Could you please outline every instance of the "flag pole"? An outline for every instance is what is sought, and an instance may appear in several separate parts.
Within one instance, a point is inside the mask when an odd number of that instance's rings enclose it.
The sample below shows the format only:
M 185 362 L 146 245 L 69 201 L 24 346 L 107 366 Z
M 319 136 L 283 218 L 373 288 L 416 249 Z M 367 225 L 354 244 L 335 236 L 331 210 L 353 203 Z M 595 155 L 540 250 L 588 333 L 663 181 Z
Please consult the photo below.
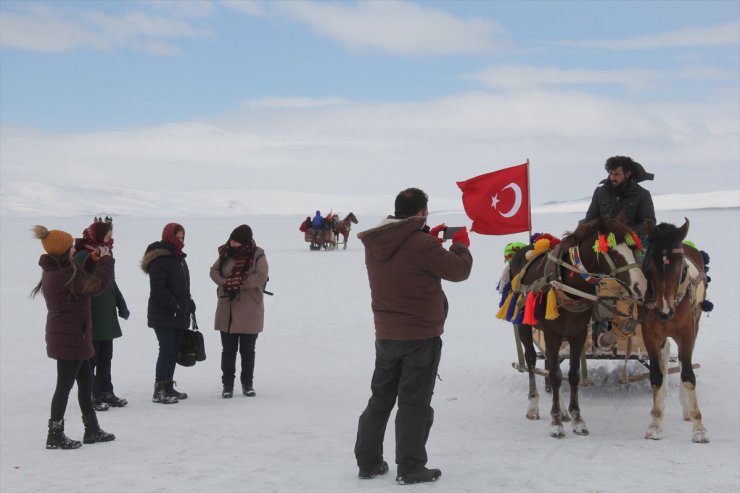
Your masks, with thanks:
M 528 245 L 532 236 L 532 230 L 531 207 L 532 209 L 531 200 L 531 183 L 529 173 L 529 168 L 530 162 L 528 157 L 527 160 L 527 191 L 528 195 L 527 199 L 528 205 L 528 217 L 529 229 L 527 241 Z

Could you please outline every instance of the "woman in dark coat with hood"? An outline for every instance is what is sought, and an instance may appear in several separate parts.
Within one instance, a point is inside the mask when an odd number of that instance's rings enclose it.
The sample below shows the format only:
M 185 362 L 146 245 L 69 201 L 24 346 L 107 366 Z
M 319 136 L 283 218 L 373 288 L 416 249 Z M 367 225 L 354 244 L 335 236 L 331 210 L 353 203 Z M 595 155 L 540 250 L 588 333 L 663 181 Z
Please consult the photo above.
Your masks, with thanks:
M 78 388 L 78 400 L 85 429 L 83 440 L 85 444 L 115 440 L 115 436 L 100 429 L 92 401 L 92 373 L 88 361 L 93 355 L 91 311 L 91 297 L 103 292 L 113 278 L 114 260 L 106 249 L 91 254 L 82 265 L 73 259 L 73 238 L 69 233 L 58 230 L 49 230 L 43 226 L 38 225 L 33 228 L 34 236 L 41 241 L 46 254 L 40 255 L 39 264 L 42 269 L 42 278 L 32 292 L 32 296 L 43 293 L 47 308 L 46 336 L 47 354 L 50 358 L 57 360 L 57 382 L 51 405 L 51 416 L 48 423 L 46 449 L 77 449 L 83 444 L 64 435 L 64 417 L 70 392 L 76 381 Z
M 169 223 L 163 229 L 162 240 L 149 245 L 141 262 L 141 267 L 150 277 L 150 293 L 147 312 L 148 326 L 154 329 L 159 343 L 159 351 L 155 373 L 155 383 L 152 401 L 156 403 L 172 404 L 187 398 L 187 394 L 175 390 L 174 374 L 178 352 L 184 331 L 189 328 L 191 314 L 195 312 L 195 304 L 191 298 L 189 272 L 183 251 L 185 231 L 181 224 Z

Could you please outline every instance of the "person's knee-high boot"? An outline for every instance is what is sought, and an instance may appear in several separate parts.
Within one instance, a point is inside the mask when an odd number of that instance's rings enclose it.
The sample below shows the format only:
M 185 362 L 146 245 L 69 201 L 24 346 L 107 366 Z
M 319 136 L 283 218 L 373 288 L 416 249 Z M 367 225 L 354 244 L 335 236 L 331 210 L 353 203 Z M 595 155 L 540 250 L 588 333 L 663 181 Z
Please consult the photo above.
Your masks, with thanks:
M 64 432 L 64 419 L 56 421 L 50 419 L 48 422 L 48 432 L 46 446 L 47 449 L 75 449 L 81 447 L 82 443 L 79 441 L 73 440 L 66 436 Z
M 156 403 L 165 404 L 173 404 L 179 402 L 178 398 L 173 396 L 168 395 L 166 390 L 167 382 L 163 381 L 155 382 L 154 391 L 152 402 Z
M 82 419 L 85 430 L 83 438 L 83 443 L 88 444 L 102 442 L 106 442 L 115 440 L 115 435 L 106 432 L 100 428 L 95 412 L 94 414 L 82 415 Z

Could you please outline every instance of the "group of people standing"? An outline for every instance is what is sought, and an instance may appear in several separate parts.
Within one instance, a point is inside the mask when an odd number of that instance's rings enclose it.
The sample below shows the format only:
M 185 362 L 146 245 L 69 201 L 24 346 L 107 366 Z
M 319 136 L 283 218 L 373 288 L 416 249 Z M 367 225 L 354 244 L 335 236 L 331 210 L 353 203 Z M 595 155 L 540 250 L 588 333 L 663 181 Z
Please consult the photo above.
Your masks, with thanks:
M 473 263 L 467 229 L 463 227 L 453 234 L 450 249 L 443 248 L 444 239 L 437 236 L 447 227 L 443 224 L 430 229 L 427 225 L 428 197 L 421 189 L 409 188 L 397 194 L 394 214 L 384 219 L 379 225 L 357 234 L 364 246 L 375 329 L 375 366 L 370 386 L 372 394 L 359 418 L 354 453 L 361 480 L 386 474 L 390 469 L 383 455 L 384 435 L 391 412 L 398 405 L 395 423 L 397 482 L 403 484 L 431 482 L 441 477 L 441 470 L 427 467 L 426 443 L 435 417 L 431 404 L 442 348 L 442 338 L 449 305 L 440 281 L 460 282 L 469 278 Z M 82 444 L 63 435 L 63 416 L 71 386 L 77 380 L 79 401 L 85 425 L 85 444 L 112 440 L 116 437 L 99 429 L 91 397 L 92 384 L 91 357 L 97 370 L 94 392 L 99 400 L 114 406 L 126 401 L 115 396 L 109 376 L 112 343 L 94 345 L 91 330 L 97 319 L 91 319 L 91 301 L 109 292 L 108 307 L 117 307 L 120 316 L 126 319 L 128 312 L 113 279 L 112 237 L 110 228 L 95 223 L 88 228 L 83 252 L 74 258 L 72 235 L 38 226 L 34 229 L 47 253 L 40 258 L 43 276 L 35 291 L 43 290 L 49 312 L 46 335 L 48 356 L 57 360 L 57 387 L 52 402 L 47 448 L 76 448 Z M 236 353 L 240 352 L 242 364 L 240 379 L 243 394 L 253 397 L 254 346 L 264 322 L 263 289 L 269 274 L 264 251 L 255 244 L 250 226 L 242 225 L 233 230 L 227 242 L 218 248 L 218 257 L 209 272 L 218 289 L 215 329 L 221 331 L 223 399 L 233 397 Z M 172 222 L 164 227 L 161 240 L 149 245 L 140 266 L 151 277 L 147 324 L 155 330 L 159 345 L 153 402 L 172 405 L 188 395 L 175 391 L 173 377 L 180 340 L 196 308 L 190 294 L 190 277 L 183 250 L 185 234 L 183 226 Z M 655 220 L 651 194 L 637 184 L 653 177 L 629 157 L 615 156 L 605 162 L 609 176 L 596 190 L 585 218 L 623 215 L 626 224 L 640 232 L 646 221 Z M 308 216 L 301 228 L 321 227 L 323 219 L 318 210 L 313 220 Z M 120 334 L 120 330 L 108 332 L 111 341 Z
M 113 255 L 113 226 L 111 218 L 96 218 L 77 240 L 67 232 L 38 225 L 33 228 L 35 238 L 40 239 L 45 253 L 38 259 L 43 275 L 31 295 L 43 294 L 47 308 L 46 337 L 47 355 L 57 361 L 57 384 L 52 399 L 46 449 L 75 449 L 86 443 L 113 441 L 115 436 L 100 429 L 96 412 L 128 405 L 127 400 L 114 394 L 111 373 L 114 340 L 123 334 L 117 317 L 128 319 L 130 312 L 114 278 L 115 262 Z M 253 384 L 256 339 L 264 324 L 263 290 L 268 278 L 268 264 L 264 252 L 254 241 L 251 228 L 244 224 L 234 229 L 226 243 L 218 247 L 218 256 L 209 274 L 217 287 L 218 299 L 214 328 L 220 331 L 223 349 L 221 358 L 223 398 L 232 398 L 236 369 L 236 353 L 242 355 L 240 381 L 243 395 L 256 396 Z M 180 343 L 197 310 L 190 291 L 190 276 L 184 250 L 185 229 L 178 223 L 169 223 L 163 229 L 161 239 L 148 245 L 140 266 L 149 275 L 150 289 L 147 312 L 147 325 L 154 329 L 159 345 L 152 402 L 162 404 L 176 404 L 188 395 L 175 389 L 174 375 Z M 78 400 L 85 430 L 82 442 L 68 438 L 64 432 L 64 417 L 70 393 L 75 382 L 78 388 Z

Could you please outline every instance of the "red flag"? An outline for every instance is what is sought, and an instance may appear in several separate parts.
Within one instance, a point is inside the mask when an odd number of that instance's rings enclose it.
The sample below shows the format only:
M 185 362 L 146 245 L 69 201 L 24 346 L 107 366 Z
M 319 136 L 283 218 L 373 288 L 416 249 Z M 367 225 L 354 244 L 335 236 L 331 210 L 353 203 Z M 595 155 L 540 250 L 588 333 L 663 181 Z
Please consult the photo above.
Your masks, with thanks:
M 471 230 L 480 234 L 491 235 L 502 235 L 528 231 L 530 227 L 530 211 L 528 183 L 528 163 L 515 166 L 485 174 L 457 183 L 463 194 L 462 199 L 466 214 L 473 222 Z

